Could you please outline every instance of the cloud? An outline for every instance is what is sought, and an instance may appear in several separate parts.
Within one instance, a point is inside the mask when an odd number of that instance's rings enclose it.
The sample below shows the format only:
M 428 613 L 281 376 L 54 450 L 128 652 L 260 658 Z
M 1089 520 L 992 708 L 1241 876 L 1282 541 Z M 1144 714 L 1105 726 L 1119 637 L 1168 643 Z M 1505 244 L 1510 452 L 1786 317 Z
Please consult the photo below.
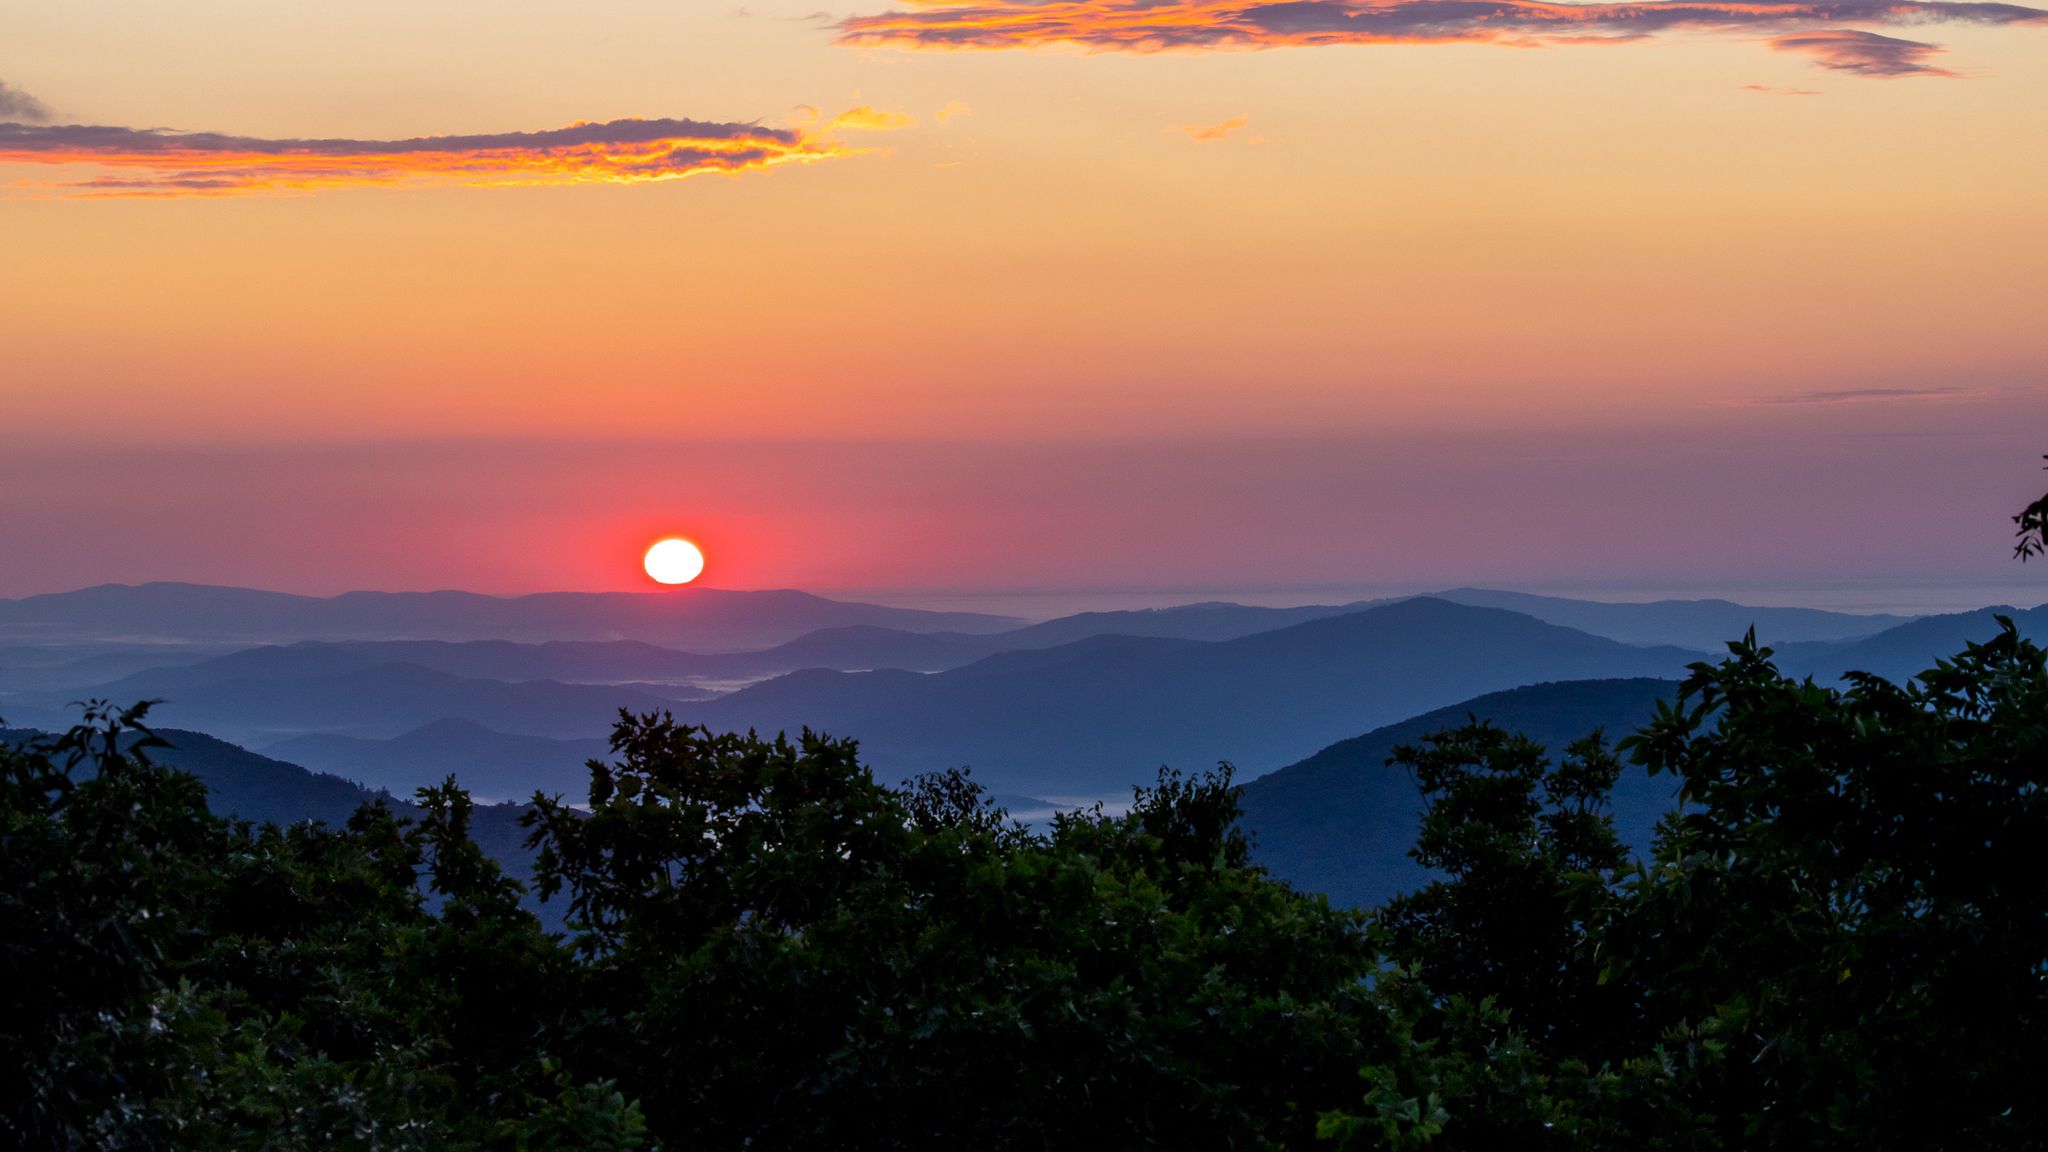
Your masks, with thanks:
M 29 94 L 11 86 L 4 81 L 0 81 L 0 122 L 27 123 L 43 123 L 51 119 L 52 115 L 47 106 Z
M 1955 77 L 1956 73 L 1926 63 L 1927 58 L 1944 50 L 1935 45 L 1858 30 L 1830 29 L 1782 35 L 1768 41 L 1774 49 L 1810 55 L 1821 67 L 1860 75 L 1886 78 L 1917 75 Z
M 916 121 L 906 114 L 882 111 L 866 106 L 858 106 L 840 114 L 825 124 L 826 130 L 841 129 L 857 131 L 891 131 L 913 127 Z
M 850 154 L 827 140 L 803 131 L 680 119 L 626 119 L 540 131 L 385 140 L 256 138 L 215 133 L 101 126 L 0 124 L 0 162 L 99 169 L 98 173 L 73 182 L 46 186 L 74 195 L 210 195 L 392 184 L 545 185 L 666 181 L 711 172 L 732 173 Z
M 1818 96 L 1821 92 L 1811 89 L 1776 87 L 1759 84 L 1742 85 L 1742 90 L 1761 94 L 1799 96 Z
M 2048 11 L 2008 3 L 1931 0 L 1644 0 L 1634 3 L 1563 3 L 1550 0 L 972 0 L 903 0 L 894 11 L 845 19 L 838 25 L 842 44 L 951 49 L 993 49 L 1069 45 L 1096 51 L 1224 50 L 1316 45 L 1482 43 L 1517 45 L 1631 41 L 1677 30 L 1772 34 L 1781 50 L 1808 52 L 1823 66 L 1879 77 L 1941 73 L 1919 63 L 1934 47 L 1839 27 L 1847 24 L 1912 25 L 1945 22 L 1992 24 L 2048 23 Z
M 971 115 L 973 110 L 965 101 L 954 99 L 947 102 L 938 112 L 936 118 L 942 124 L 956 118 Z
M 1185 133 L 1192 139 L 1199 142 L 1217 142 L 1225 140 L 1233 132 L 1248 126 L 1249 121 L 1247 116 L 1236 116 L 1210 125 L 1181 125 L 1171 126 L 1167 131 L 1176 131 Z
M 1756 398 L 1745 402 L 1740 402 L 1741 406 L 1790 406 L 1955 398 L 1964 395 L 1963 389 L 1951 387 L 1934 388 L 1868 388 L 1810 391 L 1775 397 Z

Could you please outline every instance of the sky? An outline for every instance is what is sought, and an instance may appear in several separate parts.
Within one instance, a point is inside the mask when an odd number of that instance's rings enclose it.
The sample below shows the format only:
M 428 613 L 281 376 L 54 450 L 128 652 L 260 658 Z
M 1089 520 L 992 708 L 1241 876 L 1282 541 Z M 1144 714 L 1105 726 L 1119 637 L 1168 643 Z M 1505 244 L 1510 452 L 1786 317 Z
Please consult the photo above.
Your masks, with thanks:
M 1635 597 L 1677 593 L 1890 609 L 2041 600 L 2042 575 L 2010 560 L 2008 517 L 2048 485 L 2048 148 L 2048 14 L 2010 4 L 1467 0 L 1053 0 L 782 2 L 113 3 L 0 1 L 0 597 L 163 578 L 329 593 L 355 588 L 648 589 L 638 553 L 668 532 L 702 543 L 708 583 L 947 603 L 1319 599 L 1471 583 Z

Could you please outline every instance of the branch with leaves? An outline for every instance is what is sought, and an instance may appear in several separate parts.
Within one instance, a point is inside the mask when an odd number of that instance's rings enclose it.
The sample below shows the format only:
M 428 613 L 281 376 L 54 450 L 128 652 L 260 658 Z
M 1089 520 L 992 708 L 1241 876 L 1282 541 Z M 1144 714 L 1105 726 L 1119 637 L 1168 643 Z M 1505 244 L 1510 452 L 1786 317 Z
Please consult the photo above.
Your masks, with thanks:
M 2017 532 L 2018 542 L 2015 547 L 2015 555 L 2023 562 L 2032 556 L 2048 553 L 2048 495 L 2045 495 L 2012 518 L 2018 527 Z

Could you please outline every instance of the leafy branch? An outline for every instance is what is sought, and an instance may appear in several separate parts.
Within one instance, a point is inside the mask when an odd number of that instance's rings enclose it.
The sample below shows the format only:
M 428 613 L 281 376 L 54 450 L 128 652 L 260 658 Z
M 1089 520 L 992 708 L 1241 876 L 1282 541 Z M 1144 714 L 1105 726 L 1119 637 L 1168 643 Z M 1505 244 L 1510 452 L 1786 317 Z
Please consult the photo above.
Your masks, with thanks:
M 2048 495 L 2045 495 L 2012 518 L 2018 528 L 2017 532 L 2018 542 L 2015 547 L 2015 555 L 2023 562 L 2032 556 L 2048 553 Z

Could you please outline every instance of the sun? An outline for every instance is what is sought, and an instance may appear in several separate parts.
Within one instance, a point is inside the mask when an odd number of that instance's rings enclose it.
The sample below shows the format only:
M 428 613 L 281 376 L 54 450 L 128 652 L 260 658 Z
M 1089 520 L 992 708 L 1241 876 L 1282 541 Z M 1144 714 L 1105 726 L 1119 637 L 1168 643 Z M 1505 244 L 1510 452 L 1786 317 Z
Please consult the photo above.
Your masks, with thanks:
M 666 585 L 681 585 L 690 583 L 700 575 L 704 567 L 704 555 L 694 543 L 679 537 L 671 537 L 659 541 L 649 548 L 644 557 L 645 572 L 656 582 Z

